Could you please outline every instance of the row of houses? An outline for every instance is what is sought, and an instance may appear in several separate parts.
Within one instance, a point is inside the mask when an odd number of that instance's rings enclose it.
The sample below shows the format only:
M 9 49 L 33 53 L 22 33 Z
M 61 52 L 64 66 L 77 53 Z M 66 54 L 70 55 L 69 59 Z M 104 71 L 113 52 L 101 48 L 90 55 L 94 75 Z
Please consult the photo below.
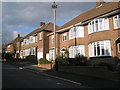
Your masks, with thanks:
M 56 25 L 56 52 L 57 54 L 62 53 L 64 54 L 66 49 L 69 53 L 69 57 L 71 58 L 74 58 L 76 54 L 80 54 L 88 57 L 89 58 L 100 57 L 115 57 L 120 58 L 120 3 L 118 2 L 109 2 L 99 1 L 101 2 L 96 2 L 96 7 L 92 9 L 81 14 L 65 24 L 64 25 L 60 27 Z M 37 57 L 37 59 L 44 58 L 50 60 L 54 59 L 54 40 L 53 27 L 53 23 L 51 22 L 47 23 L 41 22 L 39 28 L 26 35 L 25 37 L 20 37 L 20 35 L 18 35 L 18 37 L 9 44 L 8 44 L 6 48 L 6 52 L 10 52 L 14 50 L 16 53 L 16 58 L 21 58 L 21 59 L 25 58 L 30 55 L 33 55 Z M 14 48 L 17 48 L 15 51 Z

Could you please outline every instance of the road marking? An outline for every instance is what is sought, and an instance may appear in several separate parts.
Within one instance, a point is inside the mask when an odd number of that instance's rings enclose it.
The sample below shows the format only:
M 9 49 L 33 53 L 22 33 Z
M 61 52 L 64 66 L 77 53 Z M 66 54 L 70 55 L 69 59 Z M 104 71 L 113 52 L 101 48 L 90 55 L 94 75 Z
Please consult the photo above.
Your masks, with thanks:
M 79 85 L 82 85 L 82 83 L 80 83 L 67 79 L 55 76 L 43 73 L 40 74 L 47 76 L 58 79 L 69 82 Z M 38 74 L 39 73 L 41 72 L 34 71 L 29 69 L 24 69 L 26 70 L 34 72 Z
M 45 74 L 41 73 L 44 75 L 54 78 L 62 80 L 73 83 L 78 85 L 82 85 L 82 84 L 71 80 L 59 77 L 47 74 L 43 73 Z
M 59 83 L 55 83 L 59 85 L 60 84 L 62 83 L 57 82 Z

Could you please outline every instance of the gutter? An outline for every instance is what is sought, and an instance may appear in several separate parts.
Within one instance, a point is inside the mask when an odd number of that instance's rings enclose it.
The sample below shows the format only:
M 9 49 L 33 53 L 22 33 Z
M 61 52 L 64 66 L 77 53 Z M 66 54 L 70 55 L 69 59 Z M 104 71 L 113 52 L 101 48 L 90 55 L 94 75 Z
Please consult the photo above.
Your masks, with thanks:
M 117 10 L 113 11 L 112 11 L 108 13 L 97 17 L 86 21 L 85 22 L 81 22 L 70 26 L 59 30 L 58 32 L 57 30 L 58 33 L 66 31 L 74 26 L 79 26 L 77 25 L 82 26 L 92 21 L 92 20 L 101 18 L 110 16 L 114 14 L 116 14 L 120 12 L 120 9 Z

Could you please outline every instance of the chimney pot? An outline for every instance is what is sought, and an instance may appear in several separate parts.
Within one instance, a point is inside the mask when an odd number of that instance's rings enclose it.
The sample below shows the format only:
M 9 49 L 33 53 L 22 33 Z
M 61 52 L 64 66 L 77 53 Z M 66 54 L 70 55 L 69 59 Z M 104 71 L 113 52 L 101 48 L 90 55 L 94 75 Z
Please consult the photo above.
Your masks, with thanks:
M 40 22 L 40 26 L 44 26 L 45 24 L 45 22 Z
M 20 37 L 20 34 L 18 34 L 18 37 Z
M 101 4 L 106 3 L 102 0 L 97 0 L 96 3 L 96 7 L 100 6 Z

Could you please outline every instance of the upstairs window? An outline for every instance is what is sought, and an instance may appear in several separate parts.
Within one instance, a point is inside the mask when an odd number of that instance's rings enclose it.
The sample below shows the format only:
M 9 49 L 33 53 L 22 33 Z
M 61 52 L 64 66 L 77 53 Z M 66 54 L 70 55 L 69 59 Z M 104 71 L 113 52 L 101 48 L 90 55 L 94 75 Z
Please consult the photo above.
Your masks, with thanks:
M 83 26 L 76 26 L 72 28 L 71 28 L 69 32 L 69 39 L 77 38 L 80 37 L 84 37 L 84 30 Z
M 92 21 L 88 24 L 88 34 L 90 34 L 96 32 L 107 30 L 109 30 L 109 23 L 108 18 L 102 18 L 100 19 L 96 19 Z
M 35 38 L 35 42 L 38 42 L 38 36 L 36 34 Z
M 54 43 L 54 35 L 52 35 L 51 38 L 51 42 Z
M 62 37 L 62 41 L 66 41 L 67 39 L 67 34 L 65 32 Z
M 29 39 L 24 39 L 23 43 L 24 41 L 24 45 L 27 45 L 29 43 Z
M 10 45 L 6 46 L 9 48 L 12 46 Z
M 112 18 L 114 18 L 114 29 L 116 29 L 120 28 L 120 14 L 118 15 L 116 15 Z
M 39 40 L 42 40 L 42 32 L 40 32 L 39 36 Z
M 32 43 L 36 42 L 35 41 L 35 36 L 30 36 L 29 38 L 29 42 Z

